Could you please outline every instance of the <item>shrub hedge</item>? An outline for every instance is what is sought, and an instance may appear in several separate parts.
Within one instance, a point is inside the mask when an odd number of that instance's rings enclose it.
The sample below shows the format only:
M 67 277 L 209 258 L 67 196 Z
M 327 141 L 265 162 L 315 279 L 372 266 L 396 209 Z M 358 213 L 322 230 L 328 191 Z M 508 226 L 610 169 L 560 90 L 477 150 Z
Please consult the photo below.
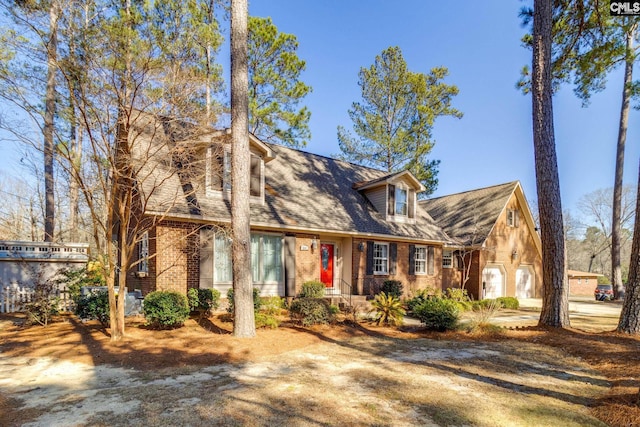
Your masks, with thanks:
M 215 289 L 200 289 L 192 288 L 187 291 L 187 296 L 191 313 L 192 312 L 197 312 L 205 316 L 210 316 L 214 310 L 219 307 L 220 292 Z
M 389 296 L 392 296 L 398 299 L 402 297 L 403 293 L 403 285 L 401 281 L 395 280 L 385 280 L 381 288 L 381 292 Z
M 150 293 L 145 297 L 143 307 L 144 314 L 147 320 L 147 325 L 155 328 L 164 329 L 174 328 L 182 326 L 189 316 L 190 312 L 188 299 L 184 294 L 173 291 L 156 291 Z
M 97 319 L 105 328 L 109 323 L 110 317 L 108 295 L 108 291 L 99 291 L 97 292 L 93 292 L 86 295 L 79 296 L 76 301 L 75 314 L 82 319 Z
M 517 298 L 513 297 L 500 297 L 496 299 L 500 304 L 501 307 L 507 309 L 515 309 L 513 310 L 519 309 L 519 302 Z
M 298 296 L 301 298 L 323 298 L 326 286 L 324 283 L 317 281 L 307 281 L 302 284 L 301 290 Z
M 438 298 L 426 299 L 422 304 L 414 308 L 414 315 L 429 329 L 443 331 L 455 329 L 459 318 L 459 310 L 457 302 L 449 299 Z
M 327 300 L 320 298 L 297 298 L 291 303 L 290 310 L 291 319 L 305 326 L 309 326 L 315 324 L 325 324 L 333 321 L 336 313 L 336 309 L 332 307 Z

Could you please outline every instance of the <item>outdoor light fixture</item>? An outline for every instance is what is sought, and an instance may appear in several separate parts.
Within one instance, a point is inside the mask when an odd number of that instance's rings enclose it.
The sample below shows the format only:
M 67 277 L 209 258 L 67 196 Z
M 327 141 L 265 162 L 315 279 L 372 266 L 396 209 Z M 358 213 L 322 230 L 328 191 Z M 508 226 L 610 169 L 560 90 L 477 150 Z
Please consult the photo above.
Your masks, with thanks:
M 318 246 L 318 244 L 316 239 L 315 236 L 312 240 L 311 244 L 311 248 L 314 250 L 316 250 Z
M 516 249 L 514 249 L 512 253 L 512 260 L 514 261 L 518 259 L 518 253 Z
M 358 250 L 361 252 L 363 252 L 365 247 L 364 242 L 360 242 L 358 246 Z

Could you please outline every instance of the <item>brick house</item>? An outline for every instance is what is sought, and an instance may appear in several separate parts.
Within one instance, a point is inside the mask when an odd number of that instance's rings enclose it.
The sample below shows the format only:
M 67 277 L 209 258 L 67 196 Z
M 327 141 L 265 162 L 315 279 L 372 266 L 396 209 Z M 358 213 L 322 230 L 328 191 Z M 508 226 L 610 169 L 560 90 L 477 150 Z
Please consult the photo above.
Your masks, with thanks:
M 418 204 L 427 210 L 453 241 L 444 245 L 442 259 L 442 288 L 460 288 L 466 278 L 465 287 L 475 299 L 492 298 L 503 296 L 514 296 L 520 298 L 542 297 L 542 247 L 535 223 L 520 183 L 517 181 L 422 201 Z
M 444 289 L 464 285 L 474 298 L 506 296 L 541 297 L 541 245 L 532 216 L 520 184 L 515 182 L 417 202 L 416 194 L 425 189 L 410 172 L 389 173 L 322 156 L 263 142 L 251 135 L 250 187 L 252 279 L 263 295 L 295 296 L 305 281 L 318 280 L 326 284 L 327 294 L 373 295 L 389 279 L 402 281 L 407 295 L 418 289 Z M 137 124 L 135 149 L 145 151 L 137 183 L 144 200 L 139 205 L 144 217 L 154 217 L 153 226 L 140 236 L 137 251 L 138 263 L 127 274 L 127 287 L 147 293 L 154 290 L 173 290 L 185 292 L 190 288 L 216 288 L 224 296 L 232 285 L 230 243 L 230 131 L 206 131 L 171 144 L 173 128 L 146 115 Z M 165 141 L 161 145 L 154 150 L 155 141 Z
M 605 276 L 602 274 L 572 270 L 567 270 L 569 287 L 569 294 L 572 296 L 588 296 L 593 297 L 595 288 L 598 284 L 598 278 Z
M 295 296 L 305 281 L 319 280 L 325 283 L 328 294 L 366 295 L 375 293 L 384 280 L 393 279 L 403 282 L 406 294 L 418 288 L 441 288 L 442 247 L 450 239 L 417 201 L 416 194 L 425 189 L 409 171 L 391 174 L 342 161 L 263 142 L 251 135 L 250 195 L 251 207 L 251 248 L 253 285 L 264 295 Z M 230 225 L 230 135 L 228 131 L 213 131 L 198 137 L 199 148 L 193 148 L 192 160 L 200 165 L 200 174 L 170 173 L 169 168 L 186 167 L 170 160 L 176 147 L 163 147 L 140 169 L 148 178 L 138 180 L 141 192 L 145 193 L 144 215 L 155 217 L 154 226 L 139 237 L 138 254 L 139 263 L 127 275 L 128 289 L 141 289 L 144 294 L 154 290 L 173 290 L 184 292 L 189 288 L 216 288 L 224 296 L 232 285 L 229 231 Z M 138 130 L 141 137 L 150 128 L 147 144 L 139 144 L 147 150 L 166 128 L 148 122 Z

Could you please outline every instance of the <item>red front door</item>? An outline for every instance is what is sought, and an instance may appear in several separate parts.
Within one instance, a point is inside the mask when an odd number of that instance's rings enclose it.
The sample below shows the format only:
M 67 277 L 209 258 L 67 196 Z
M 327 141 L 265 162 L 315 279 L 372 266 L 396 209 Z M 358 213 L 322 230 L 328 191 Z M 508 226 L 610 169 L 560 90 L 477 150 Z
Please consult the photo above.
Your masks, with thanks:
M 334 249 L 334 245 L 330 244 L 322 243 L 320 249 L 320 255 L 321 271 L 320 276 L 322 284 L 323 283 L 328 287 L 333 287 L 333 277 L 334 273 L 333 269 Z

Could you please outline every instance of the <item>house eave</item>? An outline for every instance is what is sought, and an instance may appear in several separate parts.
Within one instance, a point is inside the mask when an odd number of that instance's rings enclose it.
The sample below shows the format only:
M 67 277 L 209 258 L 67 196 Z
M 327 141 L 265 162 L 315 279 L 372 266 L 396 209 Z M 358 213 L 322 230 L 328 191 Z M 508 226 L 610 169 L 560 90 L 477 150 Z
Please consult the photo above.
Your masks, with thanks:
M 278 225 L 271 223 L 251 222 L 251 227 L 269 230 L 276 230 L 284 232 L 291 232 L 305 234 L 329 234 L 340 235 L 345 237 L 366 238 L 371 238 L 385 240 L 427 244 L 442 246 L 447 242 L 443 240 L 427 239 L 405 236 L 390 235 L 386 234 L 361 232 L 346 230 L 306 227 L 299 227 L 283 225 Z M 230 219 L 204 218 L 200 215 L 182 214 L 174 214 L 168 215 L 162 212 L 147 211 L 146 215 L 161 217 L 162 220 L 169 220 L 188 221 L 204 225 L 214 223 L 227 224 L 231 223 Z

